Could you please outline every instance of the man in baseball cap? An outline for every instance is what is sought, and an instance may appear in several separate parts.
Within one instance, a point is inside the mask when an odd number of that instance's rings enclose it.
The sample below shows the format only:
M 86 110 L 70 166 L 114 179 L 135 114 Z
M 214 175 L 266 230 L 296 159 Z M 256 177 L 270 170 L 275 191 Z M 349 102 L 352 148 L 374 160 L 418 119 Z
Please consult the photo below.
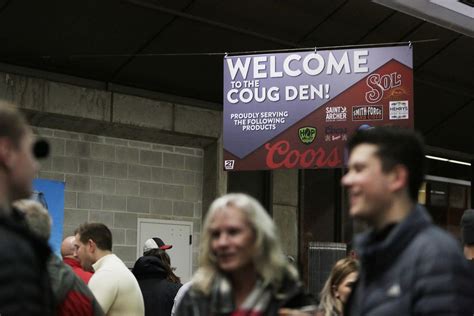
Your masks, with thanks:
M 474 209 L 466 209 L 461 219 L 461 223 L 462 239 L 464 247 L 464 253 L 465 257 L 469 260 L 474 260 Z
M 170 249 L 174 246 L 165 244 L 161 239 L 157 237 L 153 237 L 153 238 L 147 240 L 145 243 L 143 248 L 143 252 L 144 254 L 153 249 L 158 249 L 165 250 Z

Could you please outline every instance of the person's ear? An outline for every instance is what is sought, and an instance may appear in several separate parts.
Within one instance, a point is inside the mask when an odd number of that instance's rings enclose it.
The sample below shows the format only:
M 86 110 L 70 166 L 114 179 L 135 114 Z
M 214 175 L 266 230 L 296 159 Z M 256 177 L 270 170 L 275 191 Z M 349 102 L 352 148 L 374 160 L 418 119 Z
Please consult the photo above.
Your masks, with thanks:
M 398 191 L 404 188 L 407 188 L 408 186 L 409 177 L 407 168 L 405 166 L 398 164 L 393 169 L 390 173 L 391 182 L 390 183 L 390 188 L 392 192 Z
M 337 288 L 337 286 L 336 285 L 332 285 L 331 287 L 334 297 L 339 298 L 339 294 Z
M 90 251 L 90 252 L 94 253 L 96 251 L 97 247 L 95 242 L 91 239 L 89 239 L 88 242 L 88 247 Z
M 5 137 L 1 137 L 3 138 L 0 138 L 0 166 L 5 166 L 3 167 L 8 168 L 11 166 L 12 158 L 12 144 L 11 140 Z

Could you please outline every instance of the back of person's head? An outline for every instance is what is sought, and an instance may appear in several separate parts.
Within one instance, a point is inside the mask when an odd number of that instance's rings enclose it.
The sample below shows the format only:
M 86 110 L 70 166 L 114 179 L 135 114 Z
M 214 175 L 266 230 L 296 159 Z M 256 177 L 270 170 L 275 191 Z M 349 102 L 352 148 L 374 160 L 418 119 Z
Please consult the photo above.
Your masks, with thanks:
M 193 284 L 205 293 L 210 291 L 209 287 L 214 277 L 219 273 L 219 269 L 217 265 L 217 260 L 211 248 L 211 235 L 210 226 L 216 214 L 223 211 L 227 208 L 234 208 L 240 210 L 243 214 L 248 224 L 252 229 L 255 234 L 254 253 L 253 262 L 257 272 L 262 279 L 264 283 L 273 283 L 277 286 L 282 279 L 285 272 L 289 272 L 289 276 L 297 277 L 296 269 L 289 264 L 287 258 L 283 253 L 277 235 L 276 228 L 273 221 L 261 204 L 255 199 L 248 195 L 240 193 L 232 193 L 223 196 L 215 200 L 211 205 L 205 219 L 201 238 L 200 267 L 193 280 Z
M 469 209 L 465 210 L 461 219 L 461 224 L 462 240 L 464 245 L 474 246 L 474 209 Z
M 334 308 L 335 309 L 340 312 L 341 312 L 343 308 L 342 303 L 335 295 L 335 291 L 348 275 L 354 272 L 358 272 L 359 266 L 358 261 L 352 258 L 349 257 L 338 260 L 333 267 L 327 280 L 320 294 L 321 301 L 320 306 L 324 313 L 324 316 L 328 316 L 333 315 Z
M 0 100 L 0 138 L 6 137 L 10 139 L 15 146 L 19 146 L 21 139 L 27 130 L 27 123 L 24 117 L 18 110 L 15 106 L 3 100 Z
M 112 236 L 111 232 L 107 226 L 101 223 L 84 223 L 76 229 L 74 233 L 75 235 L 79 234 L 81 243 L 86 244 L 90 240 L 94 241 L 98 248 L 102 250 L 108 251 L 112 251 Z
M 350 153 L 357 146 L 363 144 L 370 144 L 378 146 L 377 155 L 381 161 L 383 171 L 387 172 L 392 170 L 396 165 L 402 165 L 407 169 L 409 178 L 408 183 L 408 193 L 412 201 L 416 202 L 418 198 L 418 191 L 424 179 L 425 166 L 424 145 L 422 138 L 420 134 L 412 130 L 389 126 L 383 127 L 375 127 L 357 131 L 348 143 L 348 148 Z
M 68 257 L 74 257 L 75 253 L 75 246 L 74 241 L 75 243 L 75 237 L 73 236 L 69 236 L 65 238 L 64 239 L 61 245 L 61 255 L 63 258 Z
M 162 264 L 162 266 L 165 270 L 167 276 L 166 277 L 168 281 L 175 283 L 180 284 L 180 278 L 175 274 L 171 265 L 171 260 L 169 256 L 165 250 L 158 248 L 148 250 L 144 255 L 145 256 L 153 256 L 158 258 Z
M 38 202 L 32 200 L 28 200 L 16 200 L 13 204 L 17 209 L 24 213 L 26 222 L 31 231 L 35 234 L 42 239 L 46 241 L 49 239 L 51 232 L 52 221 L 50 216 L 47 210 Z

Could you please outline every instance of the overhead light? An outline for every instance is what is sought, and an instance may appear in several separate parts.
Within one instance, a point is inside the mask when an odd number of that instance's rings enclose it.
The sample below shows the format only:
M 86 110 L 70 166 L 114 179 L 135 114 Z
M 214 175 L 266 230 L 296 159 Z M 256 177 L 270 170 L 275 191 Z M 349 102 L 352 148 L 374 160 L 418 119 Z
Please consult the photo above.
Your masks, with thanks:
M 471 166 L 471 163 L 467 162 L 465 162 L 457 160 L 451 159 L 435 156 L 429 155 L 425 155 L 425 157 L 429 159 L 441 161 L 446 162 L 463 165 L 470 166 Z

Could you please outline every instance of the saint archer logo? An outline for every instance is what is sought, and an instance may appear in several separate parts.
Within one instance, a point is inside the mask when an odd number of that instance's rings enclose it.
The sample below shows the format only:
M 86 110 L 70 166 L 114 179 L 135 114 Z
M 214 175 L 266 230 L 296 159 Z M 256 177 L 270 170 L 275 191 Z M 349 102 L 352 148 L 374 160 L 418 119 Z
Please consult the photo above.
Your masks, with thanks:
M 303 128 L 299 128 L 298 132 L 299 138 L 301 141 L 303 143 L 307 145 L 312 143 L 316 137 L 317 133 L 317 129 L 314 127 L 301 127 Z

